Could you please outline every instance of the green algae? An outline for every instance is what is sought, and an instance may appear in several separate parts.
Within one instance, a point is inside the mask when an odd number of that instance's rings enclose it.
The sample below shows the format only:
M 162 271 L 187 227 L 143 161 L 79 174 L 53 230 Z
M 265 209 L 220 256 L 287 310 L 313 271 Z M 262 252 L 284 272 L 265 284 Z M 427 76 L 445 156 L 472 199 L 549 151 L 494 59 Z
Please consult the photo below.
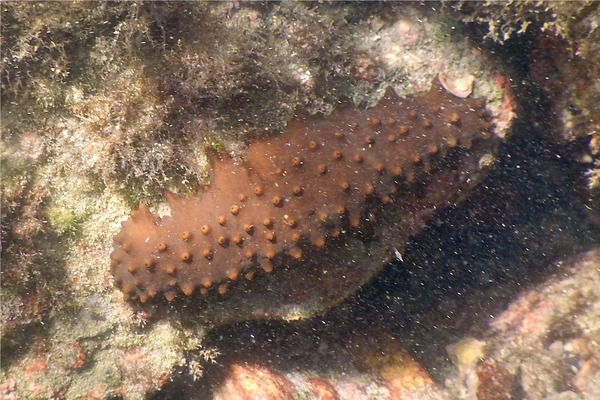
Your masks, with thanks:
M 81 225 L 87 216 L 83 215 L 79 215 L 70 210 L 58 209 L 49 209 L 47 212 L 48 221 L 52 229 L 60 235 L 72 236 L 81 231 Z

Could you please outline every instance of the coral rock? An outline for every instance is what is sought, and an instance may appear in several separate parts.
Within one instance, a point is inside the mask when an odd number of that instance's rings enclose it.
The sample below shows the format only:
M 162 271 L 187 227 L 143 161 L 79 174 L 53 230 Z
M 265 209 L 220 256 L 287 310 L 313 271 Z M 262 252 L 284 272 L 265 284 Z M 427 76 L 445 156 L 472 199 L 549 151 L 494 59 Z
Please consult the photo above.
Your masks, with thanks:
M 340 400 L 337 392 L 331 383 L 319 378 L 313 378 L 309 380 L 309 381 L 312 388 L 311 392 L 317 399 L 322 400 Z
M 231 367 L 229 376 L 223 384 L 214 395 L 214 400 L 250 400 L 254 399 L 277 400 L 286 400 L 295 398 L 296 391 L 292 383 L 283 376 L 262 366 L 234 364 Z
M 493 361 L 485 361 L 477 366 L 477 376 L 478 380 L 477 397 L 478 400 L 507 400 L 515 398 L 515 393 L 517 393 L 519 388 L 519 383 L 518 378 L 504 367 Z

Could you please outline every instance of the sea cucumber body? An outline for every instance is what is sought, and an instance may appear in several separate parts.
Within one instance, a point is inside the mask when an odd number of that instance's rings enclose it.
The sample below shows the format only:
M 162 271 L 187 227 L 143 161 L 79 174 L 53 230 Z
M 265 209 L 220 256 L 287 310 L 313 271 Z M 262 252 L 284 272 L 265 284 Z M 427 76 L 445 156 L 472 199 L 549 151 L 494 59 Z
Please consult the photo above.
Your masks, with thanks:
M 431 92 L 402 100 L 390 89 L 376 107 L 363 111 L 347 107 L 325 118 L 308 116 L 294 118 L 282 134 L 250 143 L 243 162 L 237 164 L 229 157 L 215 155 L 212 160 L 211 184 L 196 196 L 185 198 L 170 193 L 167 197 L 172 215 L 160 218 L 141 205 L 122 226 L 122 230 L 114 239 L 111 268 L 116 284 L 123 292 L 126 300 L 143 303 L 160 299 L 170 301 L 178 297 L 206 295 L 213 291 L 224 294 L 231 282 L 245 277 L 249 279 L 258 271 L 270 272 L 279 267 L 298 268 L 343 258 L 345 242 L 350 238 L 387 240 L 390 247 L 403 247 L 408 235 L 417 231 L 432 214 L 472 186 L 473 171 L 481 170 L 480 159 L 495 150 L 499 141 L 492 132 L 484 101 L 470 98 L 460 100 L 435 85 Z M 382 233 L 378 219 L 400 209 L 411 215 L 409 219 L 397 223 L 406 233 L 391 237 Z

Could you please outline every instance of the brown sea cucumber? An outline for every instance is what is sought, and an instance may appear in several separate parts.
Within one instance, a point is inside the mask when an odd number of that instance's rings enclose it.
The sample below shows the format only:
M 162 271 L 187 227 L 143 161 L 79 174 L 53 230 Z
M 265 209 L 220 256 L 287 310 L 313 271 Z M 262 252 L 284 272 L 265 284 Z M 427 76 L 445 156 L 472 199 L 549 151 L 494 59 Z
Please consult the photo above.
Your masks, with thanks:
M 329 260 L 338 260 L 355 256 L 347 243 L 357 237 L 362 241 L 378 240 L 389 242 L 389 248 L 403 247 L 409 235 L 418 231 L 431 216 L 473 186 L 485 165 L 479 161 L 494 152 L 501 140 L 492 133 L 492 124 L 482 99 L 453 97 L 436 83 L 430 92 L 401 100 L 390 88 L 376 107 L 364 111 L 346 107 L 327 117 L 301 116 L 291 120 L 282 135 L 251 142 L 243 162 L 237 163 L 226 155 L 213 155 L 211 184 L 198 195 L 186 198 L 173 194 L 166 195 L 172 215 L 163 217 L 152 214 L 143 203 L 122 226 L 122 230 L 114 239 L 111 268 L 115 283 L 123 292 L 126 300 L 142 303 L 208 294 L 211 290 L 225 294 L 230 283 L 244 277 L 251 279 L 257 271 L 271 272 L 281 266 L 289 268 L 318 268 Z M 378 222 L 393 214 L 397 218 L 398 210 L 403 217 L 391 224 Z M 399 233 L 389 234 L 391 225 Z

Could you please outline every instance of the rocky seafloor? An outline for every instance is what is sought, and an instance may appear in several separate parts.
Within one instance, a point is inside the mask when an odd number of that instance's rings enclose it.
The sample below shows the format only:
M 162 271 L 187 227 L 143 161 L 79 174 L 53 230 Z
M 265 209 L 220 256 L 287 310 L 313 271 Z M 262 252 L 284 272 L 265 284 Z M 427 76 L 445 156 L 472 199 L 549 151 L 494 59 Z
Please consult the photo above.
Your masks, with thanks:
M 0 399 L 168 399 L 594 399 L 600 397 L 600 113 L 597 105 L 600 98 L 600 11 L 596 2 L 423 3 L 84 2 L 3 2 L 2 7 L 2 201 L 1 352 Z M 368 267 L 379 272 L 369 283 L 354 288 L 346 298 L 278 307 L 268 294 L 280 275 L 261 276 L 221 297 L 208 298 L 206 311 L 173 304 L 156 311 L 128 304 L 113 283 L 109 269 L 112 240 L 126 216 L 142 201 L 159 214 L 166 212 L 163 190 L 192 195 L 210 179 L 206 152 L 224 152 L 242 161 L 248 140 L 278 134 L 296 112 L 330 115 L 343 103 L 364 109 L 374 106 L 388 86 L 401 97 L 422 93 L 440 75 L 449 79 L 452 91 L 486 99 L 496 125 L 506 136 L 488 176 L 459 200 L 433 214 L 390 256 L 395 262 Z M 298 274 L 285 284 L 313 288 Z M 335 278 L 323 284 L 335 288 Z

